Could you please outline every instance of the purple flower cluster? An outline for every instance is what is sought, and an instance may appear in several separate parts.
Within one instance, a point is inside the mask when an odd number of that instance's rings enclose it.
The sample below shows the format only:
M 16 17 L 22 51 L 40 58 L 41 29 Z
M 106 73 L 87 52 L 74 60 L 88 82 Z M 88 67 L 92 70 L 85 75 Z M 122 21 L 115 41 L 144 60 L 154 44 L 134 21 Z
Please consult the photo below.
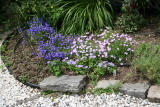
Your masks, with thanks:
M 38 51 L 41 53 L 37 55 L 40 57 L 42 57 L 48 60 L 55 60 L 59 59 L 61 60 L 66 57 L 69 56 L 72 50 L 71 48 L 73 44 L 72 42 L 73 42 L 74 37 L 64 36 L 63 36 L 60 34 L 50 34 L 48 37 L 49 39 L 45 41 L 42 40 L 39 42 Z
M 29 29 L 27 30 L 27 34 L 30 35 L 31 38 L 35 38 L 37 40 L 42 40 L 47 39 L 47 35 L 48 36 L 51 34 L 56 34 L 56 31 L 51 27 L 50 26 L 47 22 L 45 22 L 41 19 L 33 18 L 32 20 L 28 22 L 29 26 Z
M 69 35 L 65 36 L 61 35 L 62 34 L 57 34 L 55 30 L 46 22 L 42 21 L 39 19 L 33 18 L 33 20 L 29 22 L 29 30 L 28 28 L 27 33 L 31 39 L 35 39 L 37 41 L 38 45 L 38 54 L 37 52 L 38 57 L 42 57 L 47 60 L 60 60 L 66 57 L 67 56 L 69 56 L 71 52 L 71 48 L 73 44 L 74 37 Z

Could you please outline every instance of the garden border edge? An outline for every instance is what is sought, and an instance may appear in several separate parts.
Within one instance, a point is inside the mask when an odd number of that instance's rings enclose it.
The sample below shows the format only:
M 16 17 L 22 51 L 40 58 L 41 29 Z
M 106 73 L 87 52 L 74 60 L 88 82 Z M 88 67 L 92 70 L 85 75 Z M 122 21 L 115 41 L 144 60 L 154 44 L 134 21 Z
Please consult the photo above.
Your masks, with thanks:
M 14 76 L 12 71 L 6 66 L 5 66 L 5 62 L 2 57 L 2 54 L 1 49 L 0 51 L 1 55 L 0 53 L 1 56 L 0 56 L 3 63 L 3 64 L 6 68 L 11 76 L 12 74 L 14 78 L 23 84 L 29 86 L 33 88 L 37 88 L 40 89 L 40 86 L 39 85 L 28 82 L 23 83 L 21 80 L 22 79 L 18 79 L 20 78 Z M 4 37 L 2 40 L 2 42 L 1 46 L 5 44 L 6 43 L 4 42 L 10 38 L 9 35 L 11 35 L 13 32 L 14 31 L 17 29 L 12 29 L 11 31 L 7 31 L 2 34 L 2 35 L 6 35 Z M 5 33 L 6 33 L 7 34 L 5 34 Z

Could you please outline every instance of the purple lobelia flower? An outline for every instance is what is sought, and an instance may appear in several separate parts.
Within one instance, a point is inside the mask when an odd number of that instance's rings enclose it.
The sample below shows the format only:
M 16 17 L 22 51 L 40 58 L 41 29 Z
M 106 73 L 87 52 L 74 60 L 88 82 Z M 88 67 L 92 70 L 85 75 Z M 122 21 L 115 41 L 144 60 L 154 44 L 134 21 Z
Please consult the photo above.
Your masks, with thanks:
M 39 57 L 42 57 L 47 60 L 52 60 L 63 59 L 68 56 L 69 56 L 72 50 L 73 40 L 76 38 L 70 35 L 65 35 L 57 34 L 55 30 L 46 22 L 45 22 L 40 19 L 33 18 L 29 23 L 28 21 L 29 27 L 29 29 L 27 29 L 27 33 L 30 37 L 31 38 L 37 41 L 38 45 L 37 54 Z

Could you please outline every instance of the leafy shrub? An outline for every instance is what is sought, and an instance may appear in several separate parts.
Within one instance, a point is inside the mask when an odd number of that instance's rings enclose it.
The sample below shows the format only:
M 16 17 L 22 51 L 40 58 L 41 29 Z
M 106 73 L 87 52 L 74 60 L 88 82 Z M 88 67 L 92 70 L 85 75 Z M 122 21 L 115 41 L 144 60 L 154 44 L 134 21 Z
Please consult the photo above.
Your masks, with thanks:
M 67 33 L 72 34 L 77 33 L 81 34 L 89 31 L 90 32 L 94 32 L 92 31 L 98 30 L 104 27 L 105 26 L 111 26 L 112 24 L 112 8 L 109 0 L 57 0 L 57 2 L 55 2 L 56 8 L 61 8 L 63 9 L 59 18 L 60 20 L 61 18 L 62 23 L 60 27 L 60 31 L 64 33 Z
M 132 62 L 133 67 L 139 71 L 143 73 L 142 74 L 150 80 L 156 83 L 160 84 L 160 60 L 159 62 L 160 54 L 160 49 L 159 45 L 153 45 L 149 43 L 144 43 L 146 44 L 140 44 L 138 48 L 135 53 L 135 57 Z
M 20 3 L 16 5 L 16 12 L 15 19 L 18 23 L 16 24 L 21 25 L 26 25 L 26 23 L 34 17 L 38 17 L 39 16 L 43 17 L 43 14 L 45 14 L 45 5 L 46 4 L 42 5 L 42 0 L 39 1 L 39 2 L 36 0 L 23 0 L 18 2 Z
M 116 23 L 116 25 L 119 29 L 120 28 L 121 31 L 125 33 L 132 33 L 138 31 L 142 26 L 142 25 L 146 23 L 145 18 L 144 20 L 143 16 L 138 13 L 133 13 L 129 14 L 127 13 L 123 13 L 118 19 Z
M 145 19 L 144 19 L 143 15 L 140 14 L 137 7 L 137 1 L 133 0 L 125 0 L 123 3 L 123 4 L 121 9 L 122 13 L 120 17 L 119 16 L 117 22 L 114 24 L 119 28 L 120 28 L 121 31 L 125 33 L 131 33 L 135 32 L 140 29 L 140 27 L 146 23 Z
M 58 19 L 56 18 L 60 15 L 59 11 L 62 9 L 58 8 L 55 8 L 53 2 L 54 4 L 55 0 L 51 1 L 52 0 L 18 0 L 18 3 L 16 5 L 16 14 L 14 20 L 16 20 L 18 25 L 26 25 L 28 21 L 32 20 L 32 18 L 40 18 L 38 17 L 45 19 L 43 20 L 47 20 L 48 22 L 54 26 L 55 26 Z

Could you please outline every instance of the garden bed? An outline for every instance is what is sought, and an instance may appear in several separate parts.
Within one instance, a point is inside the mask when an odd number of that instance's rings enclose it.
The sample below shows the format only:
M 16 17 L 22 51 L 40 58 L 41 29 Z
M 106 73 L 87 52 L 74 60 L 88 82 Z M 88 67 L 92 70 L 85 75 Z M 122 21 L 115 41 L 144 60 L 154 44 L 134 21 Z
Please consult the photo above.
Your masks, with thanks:
M 38 58 L 38 57 L 39 56 L 32 54 L 36 52 L 38 46 L 37 45 L 37 44 L 30 43 L 29 41 L 25 41 L 23 38 L 21 41 L 22 36 L 16 32 L 13 33 L 15 34 L 10 35 L 3 43 L 7 45 L 5 50 L 6 50 L 3 54 L 3 56 L 6 56 L 3 59 L 8 68 L 13 74 L 16 78 L 19 78 L 21 82 L 25 83 L 27 82 L 35 84 L 35 85 L 41 82 L 44 78 L 48 77 L 53 74 L 50 71 L 49 73 L 49 69 L 47 65 L 47 61 L 42 58 Z M 124 82 L 130 82 L 134 83 L 139 82 L 146 81 L 146 80 L 139 72 L 135 71 L 132 70 L 130 66 L 121 66 L 123 67 L 118 67 L 116 76 L 110 75 L 112 74 L 107 74 L 104 76 L 100 77 L 100 79 L 112 79 L 121 80 Z M 72 75 L 76 75 L 76 72 L 62 71 L 62 76 L 63 74 Z

